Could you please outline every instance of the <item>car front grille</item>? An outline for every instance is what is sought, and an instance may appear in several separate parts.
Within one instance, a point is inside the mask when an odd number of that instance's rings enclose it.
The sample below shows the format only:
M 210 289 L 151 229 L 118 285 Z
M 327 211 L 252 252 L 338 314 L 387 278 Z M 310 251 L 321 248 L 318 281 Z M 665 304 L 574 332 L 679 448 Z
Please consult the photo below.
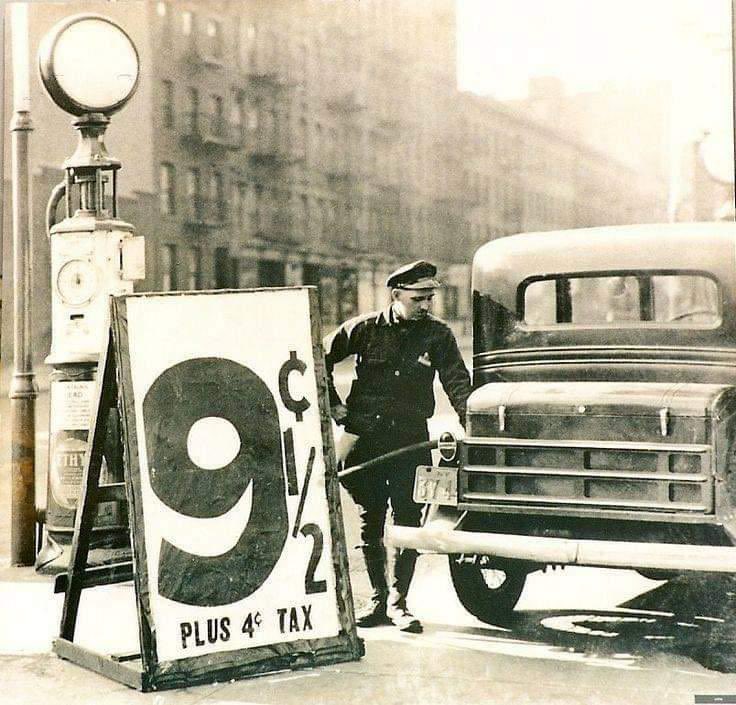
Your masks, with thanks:
M 527 439 L 470 437 L 462 443 L 459 483 L 460 504 L 502 504 L 580 507 L 636 511 L 713 513 L 713 484 L 711 472 L 711 447 L 707 445 L 626 442 L 558 441 Z

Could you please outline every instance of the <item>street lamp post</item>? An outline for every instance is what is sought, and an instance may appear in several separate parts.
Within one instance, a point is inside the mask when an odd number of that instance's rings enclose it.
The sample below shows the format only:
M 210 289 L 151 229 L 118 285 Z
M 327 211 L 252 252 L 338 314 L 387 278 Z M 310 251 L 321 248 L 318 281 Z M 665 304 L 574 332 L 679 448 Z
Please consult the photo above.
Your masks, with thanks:
M 11 564 L 15 566 L 34 565 L 36 514 L 35 501 L 35 402 L 37 391 L 33 369 L 30 327 L 31 317 L 31 273 L 30 200 L 28 154 L 29 133 L 33 130 L 30 114 L 30 98 L 28 64 L 28 23 L 27 6 L 17 2 L 11 9 L 13 81 L 13 116 L 10 123 L 12 159 L 13 290 L 14 296 L 14 365 L 10 391 L 11 429 Z
M 81 489 L 95 376 L 102 345 L 107 342 L 109 295 L 133 292 L 133 281 L 144 277 L 143 238 L 135 235 L 134 227 L 118 218 L 117 174 L 122 164 L 107 153 L 103 138 L 112 114 L 124 106 L 137 88 L 139 69 L 137 50 L 129 36 L 115 23 L 100 15 L 84 14 L 65 18 L 49 31 L 39 47 L 39 66 L 42 82 L 54 103 L 75 117 L 73 125 L 80 135 L 75 153 L 64 162 L 65 180 L 53 190 L 46 213 L 51 251 L 52 343 L 46 362 L 54 367 L 50 379 L 49 472 L 44 544 L 35 564 L 40 572 L 56 572 L 67 568 L 77 502 Z M 124 549 L 128 538 L 123 506 L 102 506 L 94 527 L 92 548 Z M 104 470 L 109 481 L 121 481 L 121 459 L 116 452 L 106 452 Z M 64 219 L 56 223 L 56 209 L 63 198 Z
M 732 124 L 733 136 L 732 150 L 734 170 L 734 182 L 736 185 L 736 0 L 732 0 L 731 9 L 731 67 L 732 89 L 732 110 L 733 120 Z

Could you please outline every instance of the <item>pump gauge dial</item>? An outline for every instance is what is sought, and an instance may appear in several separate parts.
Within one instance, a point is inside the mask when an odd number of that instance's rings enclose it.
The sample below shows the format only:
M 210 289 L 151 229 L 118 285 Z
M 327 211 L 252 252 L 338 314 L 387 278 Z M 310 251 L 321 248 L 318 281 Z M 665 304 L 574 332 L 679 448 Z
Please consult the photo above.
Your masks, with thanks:
M 65 263 L 60 269 L 57 276 L 57 288 L 62 300 L 69 306 L 80 306 L 89 302 L 97 292 L 99 287 L 99 278 L 97 269 L 91 262 L 78 259 L 74 259 Z

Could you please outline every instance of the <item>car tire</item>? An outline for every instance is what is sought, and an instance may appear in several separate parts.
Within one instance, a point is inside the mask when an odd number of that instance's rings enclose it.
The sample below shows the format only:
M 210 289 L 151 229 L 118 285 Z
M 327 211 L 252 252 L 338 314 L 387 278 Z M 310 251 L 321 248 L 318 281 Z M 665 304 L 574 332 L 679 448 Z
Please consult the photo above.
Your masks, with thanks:
M 468 612 L 486 624 L 501 625 L 508 623 L 524 587 L 529 568 L 516 561 L 496 561 L 487 558 L 483 567 L 473 562 L 458 562 L 459 555 L 448 555 L 451 577 L 458 599 Z
M 650 580 L 663 581 L 667 581 L 676 578 L 680 573 L 675 571 L 660 569 L 647 569 L 641 568 L 636 570 L 640 575 Z

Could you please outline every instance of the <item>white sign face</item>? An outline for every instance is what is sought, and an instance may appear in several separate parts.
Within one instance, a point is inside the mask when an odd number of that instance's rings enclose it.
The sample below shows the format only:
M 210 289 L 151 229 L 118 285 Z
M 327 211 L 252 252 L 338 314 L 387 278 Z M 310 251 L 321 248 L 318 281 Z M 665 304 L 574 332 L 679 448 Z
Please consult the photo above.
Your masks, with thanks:
M 292 641 L 337 636 L 340 631 L 332 537 L 325 483 L 325 459 L 313 355 L 308 292 L 304 288 L 210 294 L 128 297 L 128 334 L 142 497 L 142 512 L 151 610 L 158 660 L 166 661 Z

